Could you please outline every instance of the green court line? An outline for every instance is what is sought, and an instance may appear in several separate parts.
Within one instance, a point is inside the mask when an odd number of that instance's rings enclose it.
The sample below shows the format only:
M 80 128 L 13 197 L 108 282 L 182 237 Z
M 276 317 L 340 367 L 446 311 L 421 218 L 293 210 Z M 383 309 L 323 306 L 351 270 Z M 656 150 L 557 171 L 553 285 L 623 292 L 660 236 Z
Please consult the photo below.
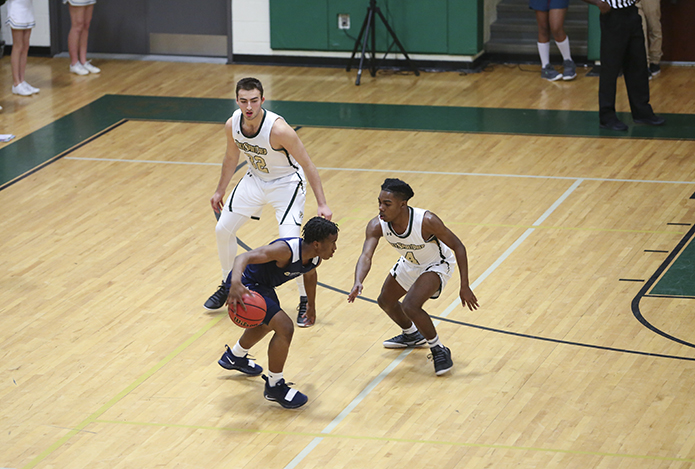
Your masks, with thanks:
M 127 387 L 107 402 L 100 408 L 89 416 L 64 436 L 54 443 L 23 467 L 23 469 L 29 469 L 34 467 L 41 462 L 83 430 L 89 425 L 97 421 L 97 419 L 158 371 L 181 353 L 224 318 L 227 314 L 219 314 L 219 316 L 211 320 L 153 367 L 135 380 L 132 384 Z
M 457 132 L 558 136 L 695 140 L 695 114 L 663 114 L 668 124 L 659 127 L 633 126 L 626 132 L 615 132 L 599 129 L 597 113 L 592 111 L 566 111 L 463 107 L 436 107 L 430 106 L 280 101 L 266 101 L 265 107 L 282 115 L 291 125 L 327 127 L 394 130 Z M 124 119 L 133 119 L 183 122 L 224 123 L 237 107 L 234 100 L 226 99 L 139 96 L 126 95 L 105 95 L 91 103 L 20 139 L 0 148 L 0 188 L 23 174 L 52 159 L 83 141 Z M 621 118 L 630 123 L 629 114 L 622 113 Z
M 521 446 L 471 443 L 437 440 L 425 440 L 343 434 L 327 433 L 298 432 L 220 427 L 177 424 L 170 424 L 147 422 L 104 420 L 98 419 L 94 423 L 121 425 L 130 425 L 148 427 L 175 428 L 197 430 L 219 431 L 240 433 L 296 436 L 312 438 L 325 438 L 399 443 L 437 445 L 482 448 L 557 453 L 576 455 L 581 455 L 651 460 L 695 463 L 695 459 L 660 456 L 642 455 L 623 453 L 616 453 L 574 450 L 554 448 L 527 447 Z

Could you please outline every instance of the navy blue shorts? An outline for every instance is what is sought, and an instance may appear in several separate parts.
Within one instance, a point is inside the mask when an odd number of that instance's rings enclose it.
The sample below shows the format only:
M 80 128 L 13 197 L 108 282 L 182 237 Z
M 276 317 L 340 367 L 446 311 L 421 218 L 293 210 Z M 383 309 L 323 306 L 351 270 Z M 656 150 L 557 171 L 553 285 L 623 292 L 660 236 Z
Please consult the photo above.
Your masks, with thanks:
M 274 289 L 262 285 L 249 283 L 244 285 L 249 289 L 258 292 L 265 299 L 266 305 L 266 315 L 262 323 L 268 325 L 271 319 L 282 309 L 279 303 L 279 300 Z
M 567 9 L 569 5 L 569 0 L 529 0 L 529 8 L 536 11 L 548 11 L 554 9 Z

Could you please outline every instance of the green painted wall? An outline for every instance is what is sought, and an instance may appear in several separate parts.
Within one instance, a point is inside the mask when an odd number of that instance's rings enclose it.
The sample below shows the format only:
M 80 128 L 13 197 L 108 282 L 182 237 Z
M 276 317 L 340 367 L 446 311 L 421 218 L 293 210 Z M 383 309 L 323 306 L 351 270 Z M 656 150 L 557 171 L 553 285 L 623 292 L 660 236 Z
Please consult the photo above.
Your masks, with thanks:
M 411 0 L 379 0 L 377 5 L 408 53 L 464 55 L 475 55 L 483 49 L 483 0 L 430 0 L 426 2 Z M 270 0 L 271 49 L 285 50 L 352 51 L 368 12 L 369 0 L 304 0 L 300 2 L 288 2 L 284 0 Z M 392 43 L 390 36 L 379 16 L 375 14 L 376 28 L 376 49 L 383 53 Z M 342 30 L 338 28 L 338 14 L 350 14 L 350 29 Z M 397 51 L 397 47 L 393 45 L 391 51 Z M 371 48 L 371 40 L 367 47 Z
M 304 0 L 300 1 L 270 0 L 271 47 L 275 49 L 316 50 L 325 50 L 328 41 L 327 6 L 326 0 Z

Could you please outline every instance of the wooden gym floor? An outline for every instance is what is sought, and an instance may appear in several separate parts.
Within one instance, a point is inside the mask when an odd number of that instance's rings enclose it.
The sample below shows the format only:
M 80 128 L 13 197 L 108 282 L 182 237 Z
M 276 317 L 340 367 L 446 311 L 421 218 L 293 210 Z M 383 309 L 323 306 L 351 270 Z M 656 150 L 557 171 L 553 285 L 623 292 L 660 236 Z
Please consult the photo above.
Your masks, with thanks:
M 103 60 L 99 76 L 78 77 L 67 74 L 67 59 L 30 59 L 27 77 L 42 93 L 26 99 L 9 94 L 9 64 L 0 70 L 1 132 L 18 136 L 0 149 L 0 447 L 0 467 L 392 468 L 396 466 L 458 468 L 682 468 L 695 466 L 695 322 L 695 243 L 695 139 L 695 68 L 668 67 L 651 83 L 653 107 L 668 118 L 665 128 L 634 127 L 626 135 L 599 131 L 596 112 L 597 79 L 581 74 L 575 82 L 549 83 L 539 78 L 538 67 L 496 65 L 478 74 L 424 73 L 419 77 L 384 72 L 354 87 L 354 74 L 344 70 Z M 318 168 L 340 231 L 337 254 L 319 268 L 318 323 L 313 328 L 296 330 L 284 376 L 310 397 L 306 407 L 292 412 L 262 398 L 262 380 L 226 371 L 216 363 L 228 343 L 231 347 L 241 333 L 222 310 L 210 314 L 201 305 L 221 280 L 209 199 L 216 185 L 225 143 L 222 122 L 234 109 L 234 83 L 249 74 L 264 81 L 269 105 L 294 125 Z M 360 302 L 346 303 L 367 221 L 376 214 L 377 189 L 385 177 L 401 177 L 416 190 L 411 204 L 435 211 L 460 237 L 469 250 L 470 277 L 482 308 L 472 313 L 459 306 L 455 276 L 440 299 L 426 303 L 444 343 L 452 349 L 455 366 L 448 375 L 436 378 L 426 350 L 385 350 L 380 342 L 400 332 L 373 302 L 397 253 L 380 245 Z M 267 209 L 261 221 L 248 223 L 238 234 L 244 244 L 254 248 L 275 239 L 278 227 Z M 289 283 L 278 290 L 286 311 L 294 317 L 296 287 Z M 266 368 L 266 340 L 251 350 L 258 363 Z M 621 84 L 617 109 L 628 112 L 625 91 Z M 316 211 L 310 194 L 306 214 Z

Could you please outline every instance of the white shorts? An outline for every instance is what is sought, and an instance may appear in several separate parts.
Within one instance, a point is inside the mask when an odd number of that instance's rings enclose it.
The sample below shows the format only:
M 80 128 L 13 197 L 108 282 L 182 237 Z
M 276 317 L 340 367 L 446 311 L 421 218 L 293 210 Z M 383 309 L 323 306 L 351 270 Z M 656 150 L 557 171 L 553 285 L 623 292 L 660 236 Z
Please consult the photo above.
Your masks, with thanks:
M 32 0 L 9 0 L 7 3 L 7 17 L 6 24 L 10 26 L 11 29 L 22 30 L 32 29 L 36 25 Z
M 264 181 L 248 171 L 234 189 L 225 204 L 224 210 L 226 210 L 255 219 L 259 219 L 264 206 L 269 204 L 274 208 L 278 225 L 292 225 L 301 226 L 303 222 L 304 210 L 306 195 L 306 183 L 300 175 L 296 173 L 270 181 Z
M 455 262 L 442 261 L 436 264 L 422 265 L 417 265 L 408 261 L 403 257 L 400 258 L 389 272 L 403 289 L 408 291 L 419 277 L 426 272 L 434 272 L 440 277 L 440 287 L 437 291 L 430 299 L 434 299 L 438 298 L 451 277 L 455 267 Z

